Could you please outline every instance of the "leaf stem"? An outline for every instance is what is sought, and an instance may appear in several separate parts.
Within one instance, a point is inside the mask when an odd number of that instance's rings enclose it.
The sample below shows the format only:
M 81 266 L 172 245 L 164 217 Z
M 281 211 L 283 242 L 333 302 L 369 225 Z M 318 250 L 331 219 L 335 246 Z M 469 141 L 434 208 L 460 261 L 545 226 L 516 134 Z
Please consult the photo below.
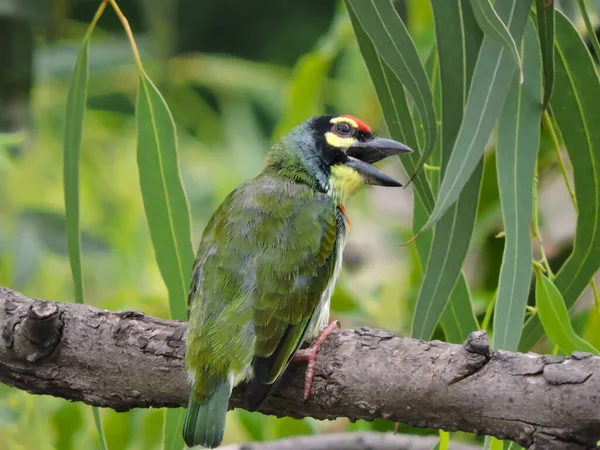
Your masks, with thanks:
M 561 172 L 573 204 L 577 211 L 577 202 L 575 192 L 573 187 L 569 179 L 568 174 L 564 160 L 560 149 L 560 145 L 552 122 L 547 111 L 544 111 L 543 118 L 543 122 L 544 126 L 548 131 L 550 135 L 559 164 Z
M 89 39 L 89 38 L 91 34 L 95 28 L 109 1 L 110 0 L 102 0 L 102 1 L 97 10 L 88 28 L 84 37 L 84 42 Z
M 565 162 L 560 151 L 560 145 L 554 129 L 554 125 L 551 120 L 548 111 L 544 111 L 544 117 L 543 115 L 544 125 L 550 135 L 558 163 L 570 197 L 576 212 L 578 211 L 577 204 L 577 198 L 575 195 L 575 190 L 569 179 L 569 176 Z M 600 293 L 596 284 L 596 280 L 592 278 L 590 285 L 594 294 L 594 303 L 596 307 L 596 313 L 600 316 Z M 598 53 L 599 57 L 600 53 Z
M 538 186 L 539 182 L 538 171 L 538 165 L 536 162 L 535 171 L 535 182 L 533 192 L 533 231 L 534 235 L 538 242 L 541 258 L 541 264 L 544 268 L 549 278 L 552 279 L 554 278 L 553 272 L 552 272 L 544 250 L 543 242 L 539 228 L 538 200 Z
M 142 64 L 138 49 L 130 26 L 128 21 L 117 4 L 116 0 L 104 0 L 110 2 L 115 12 L 119 18 L 126 33 L 130 42 L 132 49 L 136 65 L 140 74 L 145 73 Z
M 575 211 L 578 212 L 578 208 L 577 201 L 574 189 L 569 179 L 565 163 L 560 149 L 560 145 L 555 131 L 553 123 L 549 116 L 548 112 L 544 110 L 543 118 L 543 122 L 550 135 L 563 177 L 566 186 L 572 201 Z M 594 298 L 596 312 L 600 315 L 600 294 L 595 280 L 593 277 L 589 283 L 592 289 Z M 596 54 L 600 57 L 600 51 Z M 597 44 L 597 39 L 595 39 L 595 40 Z
M 597 37 L 594 29 L 591 23 L 591 21 L 586 9 L 584 0 L 578 0 L 579 8 L 581 12 L 586 28 L 588 35 L 594 49 L 595 54 L 597 59 L 600 59 L 600 44 Z
M 100 417 L 100 411 L 98 407 L 92 407 L 95 425 L 99 435 L 101 449 L 103 450 L 107 450 L 107 446 L 104 433 L 103 428 Z

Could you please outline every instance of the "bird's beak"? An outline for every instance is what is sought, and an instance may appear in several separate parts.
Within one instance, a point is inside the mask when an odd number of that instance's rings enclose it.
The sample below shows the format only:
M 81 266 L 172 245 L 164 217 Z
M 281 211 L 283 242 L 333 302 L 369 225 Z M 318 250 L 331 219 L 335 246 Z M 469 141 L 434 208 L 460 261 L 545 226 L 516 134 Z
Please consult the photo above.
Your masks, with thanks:
M 403 186 L 399 182 L 378 170 L 372 164 L 392 155 L 403 153 L 409 153 L 413 150 L 401 143 L 390 139 L 380 138 L 375 138 L 365 142 L 357 142 L 350 147 L 346 153 L 348 160 L 345 164 L 354 169 L 362 176 L 367 184 L 394 187 L 398 187 Z
M 407 146 L 399 142 L 389 139 L 377 137 L 365 142 L 356 141 L 347 151 L 346 154 L 369 164 L 372 164 L 390 156 L 402 153 L 411 153 L 413 150 Z

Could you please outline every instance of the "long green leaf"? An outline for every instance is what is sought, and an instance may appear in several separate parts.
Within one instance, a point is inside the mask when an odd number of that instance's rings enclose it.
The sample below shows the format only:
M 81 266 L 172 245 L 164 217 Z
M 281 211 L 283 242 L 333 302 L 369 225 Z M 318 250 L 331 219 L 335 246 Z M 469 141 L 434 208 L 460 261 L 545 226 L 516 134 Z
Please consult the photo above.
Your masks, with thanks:
M 67 98 L 66 124 L 64 144 L 64 170 L 63 174 L 67 236 L 67 243 L 69 258 L 75 291 L 75 302 L 84 303 L 81 251 L 79 196 L 80 162 L 83 122 L 86 103 L 89 71 L 88 60 L 89 34 L 83 42 L 76 61 Z
M 536 304 L 541 322 L 546 333 L 555 344 L 565 353 L 570 354 L 574 351 L 582 351 L 592 353 L 596 355 L 600 354 L 596 348 L 576 334 L 571 324 L 566 306 L 563 298 L 559 290 L 552 281 L 539 271 L 536 271 Z
M 455 142 L 445 175 L 442 181 L 436 205 L 426 225 L 427 228 L 438 222 L 451 205 L 455 202 L 479 163 L 487 140 L 500 113 L 510 86 L 512 75 L 515 71 L 514 64 L 510 55 L 501 44 L 486 36 L 480 49 L 459 134 Z M 496 3 L 497 14 L 507 24 L 514 40 L 521 41 L 528 15 L 530 2 L 526 0 L 507 0 Z
M 416 105 L 425 131 L 426 144 L 417 168 L 426 161 L 433 150 L 436 139 L 436 119 L 433 104 L 433 98 L 425 70 L 420 60 L 415 46 L 404 24 L 394 8 L 390 0 L 346 0 L 347 8 L 352 11 L 381 57 L 410 94 Z
M 569 19 L 557 11 L 556 16 L 556 50 L 555 85 L 550 103 L 552 112 L 558 124 L 573 167 L 575 190 L 578 209 L 577 223 L 573 251 L 556 276 L 554 283 L 561 293 L 568 309 L 572 307 L 600 266 L 600 188 L 600 114 L 600 82 L 593 61 L 585 44 Z M 538 317 L 534 316 L 527 322 L 520 346 L 520 351 L 528 351 L 543 335 L 543 330 Z
M 417 138 L 413 120 L 405 93 L 399 80 L 378 55 L 372 43 L 355 16 L 353 11 L 349 10 L 350 15 L 360 49 L 375 87 L 386 121 L 390 135 L 395 139 L 399 140 L 416 149 Z M 469 333 L 478 327 L 471 306 L 469 292 L 462 274 L 451 297 L 450 303 L 442 319 L 442 324 L 448 340 L 452 342 L 461 342 L 465 340 Z M 418 215 L 418 208 L 422 208 L 422 225 L 433 208 L 434 203 L 432 191 L 424 171 L 419 171 L 413 182 L 413 186 L 416 193 L 414 197 L 415 203 L 415 215 Z M 424 233 L 417 241 L 417 246 L 422 264 L 426 264 L 429 251 L 430 240 Z M 414 173 L 420 156 L 416 155 L 407 155 L 400 160 L 408 173 Z
M 530 230 L 532 215 L 532 196 L 534 173 L 540 139 L 539 128 L 531 125 L 540 123 L 542 110 L 542 81 L 540 49 L 533 23 L 530 19 L 527 26 L 521 49 L 523 57 L 524 85 L 515 76 L 499 121 L 496 162 L 497 166 L 499 189 L 505 233 L 505 245 L 499 281 L 499 285 L 494 316 L 493 347 L 501 349 L 515 351 L 520 340 L 531 279 L 532 244 Z
M 516 43 L 505 24 L 496 12 L 489 0 L 470 0 L 473 13 L 479 25 L 485 34 L 504 46 L 516 63 L 520 73 L 520 82 L 523 82 L 523 76 L 521 60 Z
M 555 66 L 554 57 L 554 14 L 555 9 L 554 2 L 549 2 L 546 0 L 536 0 L 535 6 L 537 11 L 536 17 L 537 21 L 538 37 L 541 49 L 543 65 L 544 85 L 544 96 L 543 101 L 544 109 L 547 107 L 553 90 Z
M 162 442 L 162 450 L 181 450 L 184 448 L 184 444 L 182 436 L 182 431 L 186 410 L 183 408 L 168 408 L 165 410 Z
M 191 243 L 190 214 L 179 171 L 176 134 L 173 119 L 163 97 L 144 72 L 140 76 L 140 86 L 136 108 L 136 117 L 138 128 L 138 145 L 137 156 L 141 190 L 148 223 L 158 266 L 168 291 L 171 317 L 177 320 L 186 320 L 187 314 L 186 298 L 194 255 Z
M 158 266 L 168 291 L 171 318 L 179 320 L 187 320 L 186 295 L 194 255 L 191 243 L 190 214 L 179 171 L 175 126 L 170 112 L 161 94 L 143 71 L 140 74 L 140 86 L 136 108 L 136 117 L 138 128 L 138 147 L 137 156 L 141 190 L 148 223 Z M 184 445 L 181 433 L 184 409 L 166 409 L 164 421 L 163 450 L 181 450 Z
M 413 148 L 414 152 L 403 157 L 400 161 L 408 173 L 414 173 L 420 158 L 420 153 L 418 147 L 418 142 L 414 123 L 402 84 L 396 76 L 384 62 L 357 18 L 353 10 L 348 9 L 360 50 L 369 71 L 370 76 L 376 89 L 377 95 L 382 108 L 390 136 Z M 414 189 L 429 211 L 433 208 L 434 202 L 433 194 L 424 172 L 419 170 L 413 182 Z
M 67 98 L 66 120 L 64 146 L 64 169 L 63 174 L 67 236 L 67 244 L 72 276 L 74 283 L 75 302 L 84 304 L 84 294 L 81 255 L 80 211 L 79 206 L 80 161 L 84 114 L 86 105 L 89 74 L 88 53 L 93 24 L 83 40 L 74 68 Z M 95 407 L 92 410 L 102 449 L 106 449 L 106 443 L 100 417 L 99 409 Z
M 461 273 L 461 268 L 468 249 L 475 221 L 483 164 L 482 160 L 458 200 L 443 216 L 435 229 L 424 280 L 418 297 L 412 324 L 412 336 L 421 339 L 430 339 L 440 318 L 447 337 L 451 332 L 449 319 L 454 316 L 464 331 L 457 334 L 464 339 L 468 333 L 477 329 L 477 323 L 473 315 L 468 292 L 465 282 L 460 282 L 454 290 Z M 437 43 L 440 61 L 442 96 L 441 131 L 442 176 L 446 169 L 452 148 L 461 124 L 462 114 L 482 37 L 468 2 L 464 0 L 433 0 L 432 5 L 435 19 Z M 469 304 L 467 308 L 459 306 L 466 300 Z M 459 293 L 464 300 L 458 300 Z

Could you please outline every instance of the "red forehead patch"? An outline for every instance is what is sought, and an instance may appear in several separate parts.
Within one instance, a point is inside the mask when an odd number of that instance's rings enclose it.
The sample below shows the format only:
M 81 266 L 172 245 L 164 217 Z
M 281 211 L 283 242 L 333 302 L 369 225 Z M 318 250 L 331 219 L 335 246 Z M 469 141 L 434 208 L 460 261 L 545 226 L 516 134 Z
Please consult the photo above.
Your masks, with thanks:
M 363 132 L 369 133 L 371 132 L 371 128 L 363 121 L 351 115 L 344 115 L 341 117 L 345 117 L 354 120 L 357 124 L 359 128 L 359 130 Z

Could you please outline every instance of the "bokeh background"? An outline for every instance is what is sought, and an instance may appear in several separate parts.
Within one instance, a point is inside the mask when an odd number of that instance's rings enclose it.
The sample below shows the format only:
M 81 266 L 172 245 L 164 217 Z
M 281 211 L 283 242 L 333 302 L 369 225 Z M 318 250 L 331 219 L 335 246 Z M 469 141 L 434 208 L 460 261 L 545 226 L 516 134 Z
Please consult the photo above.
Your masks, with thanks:
M 146 68 L 165 96 L 177 123 L 182 175 L 192 214 L 195 245 L 213 210 L 235 186 L 259 172 L 270 145 L 289 128 L 310 115 L 329 112 L 355 114 L 385 134 L 379 106 L 343 5 L 333 0 L 306 0 L 291 3 L 266 0 L 119 0 L 119 4 L 132 25 Z M 0 284 L 44 300 L 73 301 L 73 288 L 66 247 L 62 174 L 62 145 L 69 80 L 81 38 L 98 5 L 98 0 L 0 0 Z M 168 318 L 167 293 L 157 268 L 142 205 L 136 166 L 134 108 L 137 78 L 130 47 L 117 17 L 108 7 L 92 37 L 88 109 L 85 120 L 81 174 L 81 216 L 86 303 L 111 310 L 133 309 Z M 346 205 L 353 227 L 344 258 L 344 267 L 332 303 L 332 315 L 347 328 L 365 325 L 407 335 L 422 273 L 413 245 L 402 246 L 412 235 L 412 192 L 408 189 L 365 188 Z M 97 449 L 99 445 L 90 407 L 49 397 L 31 395 L 0 384 L 0 447 L 10 449 Z M 495 237 L 502 228 L 493 154 L 487 155 L 478 216 L 466 273 L 480 323 L 495 293 L 504 242 Z M 239 411 L 229 412 L 224 444 L 252 440 L 269 440 L 291 435 L 353 430 L 392 430 L 394 424 L 387 421 L 363 422 L 280 419 Z M 576 217 L 556 166 L 541 161 L 541 175 L 544 243 L 552 264 L 559 264 L 568 254 Z M 110 450 L 160 449 L 163 414 L 158 410 L 135 410 L 124 414 L 104 409 L 101 416 Z M 424 61 L 435 40 L 429 1 L 403 0 L 395 2 Z M 576 328 L 588 341 L 597 341 L 598 316 L 582 314 Z M 398 179 L 408 180 L 397 158 L 383 163 L 383 170 Z M 436 430 L 415 430 L 401 425 L 400 432 L 432 433 Z

